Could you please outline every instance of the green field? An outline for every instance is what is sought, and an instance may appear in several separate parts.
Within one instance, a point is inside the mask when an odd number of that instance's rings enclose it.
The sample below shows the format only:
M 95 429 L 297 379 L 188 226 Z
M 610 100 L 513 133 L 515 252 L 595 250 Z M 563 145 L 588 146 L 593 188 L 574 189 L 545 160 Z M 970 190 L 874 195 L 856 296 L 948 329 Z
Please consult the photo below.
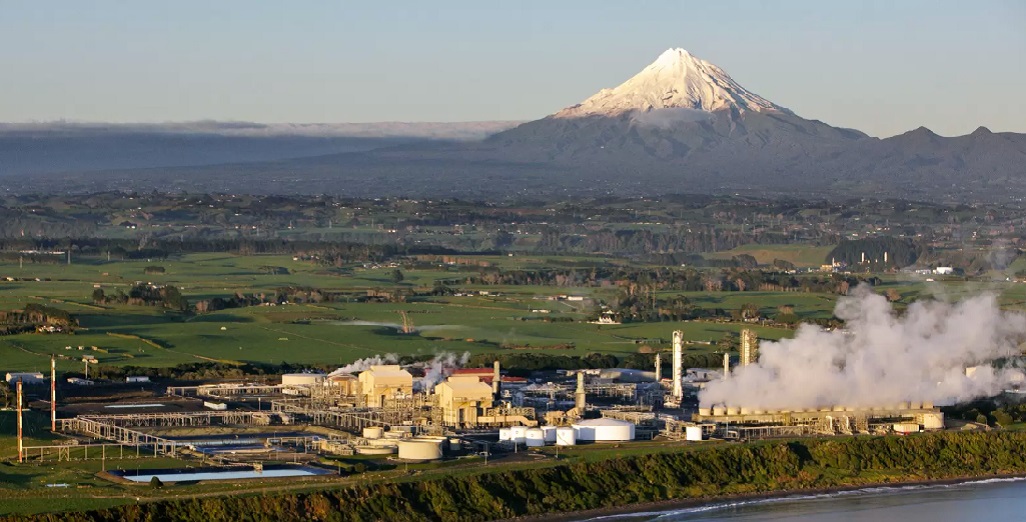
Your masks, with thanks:
M 191 302 L 241 293 L 270 293 L 282 286 L 310 286 L 329 291 L 354 292 L 401 287 L 424 290 L 432 288 L 435 280 L 479 273 L 476 267 L 450 266 L 421 270 L 404 270 L 405 280 L 397 284 L 390 280 L 391 268 L 355 268 L 344 274 L 286 256 L 238 256 L 219 254 L 192 254 L 163 262 L 83 260 L 70 265 L 34 265 L 0 264 L 0 277 L 7 275 L 21 280 L 0 283 L 0 309 L 19 309 L 32 302 L 65 309 L 77 315 L 82 327 L 74 334 L 25 334 L 0 337 L 0 372 L 16 370 L 46 371 L 50 353 L 61 355 L 59 370 L 80 370 L 82 353 L 94 354 L 102 364 L 162 367 L 188 362 L 225 361 L 341 365 L 366 356 L 385 353 L 430 355 L 441 352 L 472 353 L 496 352 L 505 343 L 538 348 L 573 343 L 576 348 L 558 353 L 577 354 L 600 352 L 624 355 L 636 352 L 642 343 L 658 347 L 668 342 L 674 329 L 681 329 L 689 341 L 717 341 L 727 333 L 740 331 L 742 324 L 697 321 L 600 325 L 583 322 L 594 310 L 595 300 L 614 298 L 616 288 L 567 288 L 547 286 L 466 286 L 463 290 L 489 290 L 490 296 L 421 298 L 407 303 L 344 302 L 239 308 L 186 317 L 153 307 L 92 305 L 90 296 L 96 284 L 109 293 L 139 281 L 177 285 Z M 747 303 L 757 304 L 764 316 L 774 316 L 784 304 L 804 318 L 830 318 L 836 298 L 833 294 L 782 292 L 664 292 L 660 295 L 684 295 L 701 308 L 735 310 Z M 902 296 L 899 306 L 926 296 L 956 299 L 984 292 L 998 293 L 1004 306 L 1026 309 L 1026 285 L 1001 281 L 983 282 L 952 279 L 932 282 L 904 276 L 885 276 L 882 291 L 894 287 Z M 539 265 L 556 262 L 546 257 L 490 257 L 488 262 Z M 775 339 L 791 335 L 792 330 L 756 326 L 761 338 Z M 400 312 L 406 312 L 418 330 L 412 335 L 399 335 Z M 543 298 L 560 294 L 581 295 L 585 301 L 550 301 Z M 142 272 L 150 264 L 166 267 L 166 274 L 148 276 Z M 275 276 L 260 267 L 284 266 L 289 273 Z M 796 254 L 811 256 L 808 250 L 795 249 Z M 586 258 L 562 261 L 587 264 Z M 94 345 L 102 351 L 87 351 Z

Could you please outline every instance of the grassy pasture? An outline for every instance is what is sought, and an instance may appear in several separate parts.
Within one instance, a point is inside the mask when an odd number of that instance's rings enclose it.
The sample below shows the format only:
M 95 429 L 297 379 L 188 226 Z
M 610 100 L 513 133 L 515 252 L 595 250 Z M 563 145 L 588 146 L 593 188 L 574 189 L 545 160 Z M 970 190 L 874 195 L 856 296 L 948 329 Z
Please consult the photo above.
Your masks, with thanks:
M 90 297 L 96 283 L 109 293 L 142 280 L 179 286 L 190 301 L 234 294 L 268 292 L 283 286 L 310 286 L 328 290 L 360 292 L 370 289 L 395 287 L 388 268 L 366 269 L 358 267 L 345 275 L 286 256 L 236 256 L 220 254 L 195 254 L 160 262 L 77 259 L 72 265 L 34 265 L 0 264 L 0 274 L 29 280 L 0 283 L 0 309 L 18 309 L 31 301 L 65 309 L 78 315 L 83 328 L 74 334 L 0 336 L 0 371 L 46 369 L 51 352 L 69 357 L 58 362 L 61 371 L 82 369 L 81 354 L 95 355 L 102 364 L 160 366 L 211 360 L 339 365 L 370 355 L 387 353 L 428 355 L 444 351 L 477 353 L 498 351 L 504 343 L 537 347 L 574 343 L 575 348 L 558 353 L 604 352 L 622 355 L 636 352 L 642 344 L 666 348 L 672 331 L 680 328 L 690 341 L 715 341 L 742 328 L 737 324 L 699 322 L 598 325 L 579 322 L 592 312 L 592 301 L 547 301 L 543 297 L 560 294 L 580 295 L 592 299 L 613 298 L 616 289 L 503 286 L 466 287 L 500 295 L 432 298 L 426 301 L 391 304 L 344 302 L 232 309 L 186 318 L 149 307 L 92 305 Z M 987 291 L 997 293 L 1004 307 L 1026 309 L 1026 285 L 997 281 L 986 283 L 950 279 L 931 282 L 907 276 L 885 276 L 881 292 L 894 287 L 902 297 L 899 306 L 929 295 L 957 299 Z M 781 305 L 791 305 L 801 317 L 830 317 L 837 296 L 827 294 L 762 292 L 723 293 L 683 292 L 700 307 L 733 310 L 748 302 L 758 305 L 764 315 L 773 316 Z M 431 270 L 404 270 L 405 279 L 398 286 L 429 288 L 437 279 L 477 273 L 477 267 L 452 266 Z M 492 257 L 489 262 L 542 266 L 554 261 L 544 256 Z M 405 311 L 418 329 L 414 335 L 398 335 L 396 327 L 401 321 L 400 311 Z M 775 339 L 792 335 L 792 330 L 757 327 L 761 338 Z M 165 267 L 165 274 L 147 276 L 142 270 L 151 264 Z M 265 266 L 287 267 L 289 274 L 269 274 Z M 101 347 L 101 352 L 78 352 L 79 345 Z M 600 260 L 580 258 L 562 262 L 587 263 Z

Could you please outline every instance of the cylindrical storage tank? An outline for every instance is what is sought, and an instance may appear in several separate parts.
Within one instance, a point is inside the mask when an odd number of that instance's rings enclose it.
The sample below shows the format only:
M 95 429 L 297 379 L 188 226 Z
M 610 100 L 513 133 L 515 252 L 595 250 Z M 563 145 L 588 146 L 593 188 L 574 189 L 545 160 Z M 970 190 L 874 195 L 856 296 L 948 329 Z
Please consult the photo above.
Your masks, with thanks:
M 516 443 L 522 444 L 526 443 L 526 433 L 528 428 L 524 426 L 514 426 L 510 428 L 511 432 L 511 436 L 510 440 Z
M 922 403 L 917 401 L 913 401 L 909 403 L 909 409 L 919 409 L 922 407 Z
M 923 415 L 923 428 L 929 430 L 940 429 L 944 429 L 944 415 L 941 411 L 936 413 L 928 413 Z
M 365 427 L 362 432 L 364 438 L 369 439 L 379 439 L 383 437 L 384 433 L 384 428 L 375 426 L 373 427 Z
M 557 427 L 553 426 L 545 426 L 541 428 L 543 432 L 544 441 L 551 444 L 556 442 L 557 434 Z
M 453 451 L 460 451 L 462 448 L 462 443 L 461 439 L 457 438 L 450 438 L 448 441 L 449 449 Z
M 396 453 L 396 446 L 374 445 L 366 445 L 364 446 L 357 446 L 354 448 L 357 454 L 364 455 L 388 455 Z
M 765 410 L 757 408 L 755 409 L 753 409 L 752 413 L 755 415 L 760 415 L 765 414 Z
M 529 447 L 541 447 L 545 446 L 545 436 L 543 430 L 539 428 L 531 428 L 526 431 L 526 445 Z
M 573 427 L 563 426 L 556 428 L 556 439 L 555 444 L 558 446 L 572 446 L 576 444 L 576 433 Z
M 731 406 L 730 406 L 726 408 L 726 411 L 727 415 L 736 415 L 740 414 L 740 408 Z
M 910 409 L 910 403 L 908 402 L 902 402 L 898 404 L 898 408 L 902 410 L 905 410 Z
M 922 404 L 922 409 L 931 409 L 934 407 L 932 402 L 928 401 L 923 401 Z
M 428 461 L 441 459 L 443 455 L 443 451 L 441 441 L 415 438 L 407 440 L 400 440 L 398 443 L 398 458 L 411 461 Z
M 747 415 L 751 414 L 751 409 L 746 407 L 743 407 L 739 408 L 739 414 L 742 415 Z
M 710 416 L 712 412 L 712 409 L 707 407 L 705 408 L 700 407 L 698 410 L 699 415 L 704 416 Z
M 725 415 L 726 411 L 726 410 L 723 406 L 712 407 L 712 415 L 715 416 L 721 416 Z
M 291 373 L 291 374 L 282 374 L 282 385 L 314 385 L 323 382 L 326 376 L 322 373 Z
M 688 441 L 699 441 L 703 440 L 703 435 L 701 426 L 685 426 L 685 439 Z
M 620 442 L 633 440 L 635 435 L 635 425 L 631 422 L 614 419 L 604 418 L 586 420 L 573 424 L 577 441 L 610 442 Z
M 448 437 L 442 436 L 422 436 L 417 438 L 418 440 L 433 441 L 437 442 L 440 446 L 444 454 L 445 451 L 449 450 L 449 441 Z
M 513 439 L 512 430 L 511 428 L 499 428 L 499 441 L 510 441 Z
M 846 409 L 844 407 L 839 405 L 835 405 L 834 407 L 833 405 L 832 411 L 837 412 L 842 412 Z

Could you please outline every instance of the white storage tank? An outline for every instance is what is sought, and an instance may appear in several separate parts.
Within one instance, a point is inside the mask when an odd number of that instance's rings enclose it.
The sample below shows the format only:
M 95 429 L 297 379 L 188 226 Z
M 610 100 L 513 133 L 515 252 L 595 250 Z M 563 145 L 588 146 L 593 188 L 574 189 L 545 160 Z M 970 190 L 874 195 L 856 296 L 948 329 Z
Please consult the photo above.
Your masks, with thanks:
M 941 412 L 932 412 L 923 414 L 923 429 L 929 430 L 940 429 L 944 429 L 944 414 Z
M 526 445 L 529 447 L 541 447 L 545 446 L 545 439 L 543 430 L 539 428 L 531 428 L 526 430 Z
M 685 439 L 688 441 L 702 441 L 703 437 L 702 428 L 699 426 L 685 426 Z
M 545 442 L 551 444 L 556 442 L 557 434 L 557 427 L 553 426 L 545 426 L 540 429 L 542 429 Z
M 512 429 L 510 428 L 499 428 L 499 441 L 513 441 Z
M 558 446 L 572 446 L 576 444 L 576 432 L 573 427 L 564 426 L 556 428 L 556 439 L 555 444 Z
M 700 407 L 698 410 L 699 415 L 704 416 L 710 416 L 712 413 L 712 409 L 707 407 Z
M 322 373 L 293 373 L 282 375 L 282 385 L 314 385 L 322 383 L 326 376 Z
M 375 426 L 373 427 L 367 427 L 363 428 L 362 433 L 364 438 L 369 439 L 381 439 L 384 435 L 384 428 Z
M 614 419 L 604 418 L 586 420 L 573 424 L 577 441 L 612 442 L 620 442 L 633 440 L 635 435 L 635 425 L 631 422 Z
M 511 432 L 511 436 L 510 440 L 516 443 L 521 444 L 526 443 L 527 431 L 528 428 L 525 426 L 514 426 L 510 428 Z
M 411 461 L 428 461 L 441 459 L 443 455 L 442 440 L 437 440 L 418 438 L 398 441 L 398 458 Z
M 893 431 L 900 434 L 917 433 L 921 430 L 919 424 L 913 423 L 897 423 L 893 425 Z

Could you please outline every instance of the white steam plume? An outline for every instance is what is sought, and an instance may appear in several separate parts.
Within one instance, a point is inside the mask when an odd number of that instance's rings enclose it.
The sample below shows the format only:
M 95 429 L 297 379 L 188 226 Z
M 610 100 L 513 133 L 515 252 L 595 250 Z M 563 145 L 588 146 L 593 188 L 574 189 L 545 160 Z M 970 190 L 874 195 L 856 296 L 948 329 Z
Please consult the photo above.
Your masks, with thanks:
M 394 364 L 398 362 L 398 356 L 395 354 L 384 354 L 357 360 L 330 373 L 328 377 L 343 374 L 349 374 L 361 372 L 367 370 L 372 366 Z
M 448 352 L 443 352 L 436 355 L 428 364 L 425 370 L 425 376 L 415 384 L 416 391 L 431 392 L 436 384 L 442 381 L 447 375 L 447 370 L 462 367 L 466 364 L 470 357 L 470 353 L 465 351 L 462 355 L 458 355 Z
M 993 368 L 988 364 L 996 359 L 1019 356 L 1018 344 L 1026 334 L 1026 318 L 1023 314 L 1002 311 L 993 295 L 981 295 L 954 304 L 937 301 L 920 301 L 912 304 L 902 316 L 897 316 L 885 298 L 863 285 L 856 288 L 852 295 L 838 300 L 834 314 L 846 321 L 846 330 L 828 331 L 814 325 L 802 325 L 793 339 L 761 343 L 759 363 L 737 368 L 729 379 L 711 382 L 699 395 L 701 406 L 725 405 L 758 409 L 788 409 L 839 406 L 866 407 L 889 406 L 908 401 L 929 401 L 938 404 L 948 404 L 996 394 L 1026 377 L 1022 369 L 1009 367 Z M 966 375 L 965 368 L 982 365 L 971 377 Z

